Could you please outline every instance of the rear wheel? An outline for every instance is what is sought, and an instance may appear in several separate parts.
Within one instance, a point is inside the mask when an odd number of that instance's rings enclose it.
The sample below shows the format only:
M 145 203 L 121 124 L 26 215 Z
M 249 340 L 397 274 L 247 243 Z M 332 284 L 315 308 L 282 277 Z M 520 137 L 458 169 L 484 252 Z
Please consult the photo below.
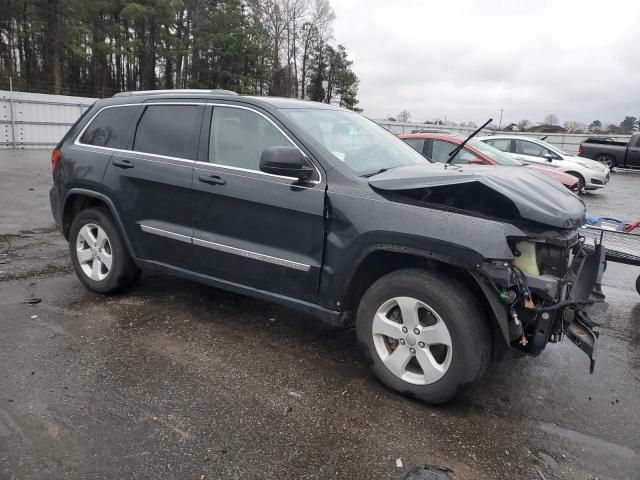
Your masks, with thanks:
M 132 260 L 110 215 L 107 211 L 101 208 L 91 208 L 82 211 L 74 218 L 69 233 L 69 247 L 73 266 L 80 281 L 89 289 L 99 293 L 112 293 L 126 289 L 134 283 L 139 277 L 141 272 Z
M 595 160 L 610 168 L 611 169 L 615 167 L 616 166 L 615 161 L 615 160 L 612 156 L 604 154 L 603 154 L 596 156 Z
M 421 270 L 401 270 L 389 274 L 376 281 L 365 293 L 360 303 L 356 322 L 358 339 L 375 374 L 384 384 L 397 391 L 430 403 L 442 403 L 461 393 L 479 379 L 488 365 L 491 347 L 490 334 L 485 316 L 470 293 L 462 285 L 441 276 Z

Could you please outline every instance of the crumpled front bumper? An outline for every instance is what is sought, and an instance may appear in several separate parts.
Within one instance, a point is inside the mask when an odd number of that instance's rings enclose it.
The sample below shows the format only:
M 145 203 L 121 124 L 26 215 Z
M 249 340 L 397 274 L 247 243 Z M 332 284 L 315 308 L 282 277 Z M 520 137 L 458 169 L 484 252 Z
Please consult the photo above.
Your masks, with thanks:
M 579 348 L 587 354 L 590 360 L 590 373 L 594 370 L 596 347 L 599 333 L 596 329 L 598 324 L 595 319 L 604 314 L 608 307 L 601 289 L 602 279 L 606 266 L 606 250 L 604 246 L 598 244 L 593 251 L 587 252 L 583 247 L 575 257 L 566 277 L 557 281 L 545 286 L 541 285 L 538 278 L 529 278 L 533 291 L 540 296 L 551 293 L 557 284 L 557 301 L 537 308 L 536 312 L 541 314 L 540 324 L 536 325 L 531 340 L 533 353 L 539 353 L 548 341 L 558 341 L 562 335 L 566 335 Z
M 589 253 L 580 241 L 570 247 L 574 254 L 571 263 L 561 276 L 526 273 L 509 262 L 491 261 L 479 265 L 476 271 L 487 280 L 483 287 L 497 318 L 503 336 L 513 351 L 535 356 L 539 355 L 548 343 L 558 343 L 565 335 L 590 357 L 590 370 L 593 371 L 598 334 L 596 321 L 607 309 L 601 289 L 602 277 L 606 266 L 604 246 L 600 245 Z
M 599 334 L 594 328 L 598 325 L 592 317 L 604 314 L 608 306 L 604 300 L 604 296 L 601 289 L 602 277 L 606 267 L 606 248 L 599 243 L 591 253 L 585 253 L 576 268 L 572 286 L 568 296 L 569 301 L 574 302 L 572 313 L 563 312 L 568 318 L 563 318 L 563 330 L 569 339 L 588 355 L 590 359 L 590 373 L 594 372 L 596 346 Z

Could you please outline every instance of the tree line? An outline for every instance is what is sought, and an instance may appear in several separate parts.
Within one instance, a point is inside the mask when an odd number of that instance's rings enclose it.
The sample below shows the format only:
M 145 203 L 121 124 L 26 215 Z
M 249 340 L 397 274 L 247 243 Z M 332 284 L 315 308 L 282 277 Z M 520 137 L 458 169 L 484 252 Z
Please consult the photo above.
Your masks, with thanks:
M 0 88 L 7 88 L 10 76 L 15 90 L 60 94 L 105 97 L 119 91 L 164 88 L 222 88 L 245 94 L 284 96 L 338 104 L 351 109 L 357 109 L 358 80 L 344 46 L 333 44 L 332 27 L 335 15 L 327 0 L 0 0 Z

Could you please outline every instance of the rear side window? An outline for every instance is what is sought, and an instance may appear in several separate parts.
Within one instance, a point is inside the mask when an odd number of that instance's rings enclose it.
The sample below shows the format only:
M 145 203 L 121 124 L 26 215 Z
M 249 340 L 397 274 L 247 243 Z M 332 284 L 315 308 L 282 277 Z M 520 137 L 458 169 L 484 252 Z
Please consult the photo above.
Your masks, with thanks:
M 89 145 L 121 149 L 126 149 L 130 138 L 130 134 L 136 117 L 137 106 L 123 106 L 106 108 L 100 112 L 85 130 L 80 139 L 81 143 Z
M 138 125 L 134 143 L 134 151 L 195 160 L 196 158 L 196 140 L 200 127 L 202 109 L 196 105 L 154 105 L 146 108 Z

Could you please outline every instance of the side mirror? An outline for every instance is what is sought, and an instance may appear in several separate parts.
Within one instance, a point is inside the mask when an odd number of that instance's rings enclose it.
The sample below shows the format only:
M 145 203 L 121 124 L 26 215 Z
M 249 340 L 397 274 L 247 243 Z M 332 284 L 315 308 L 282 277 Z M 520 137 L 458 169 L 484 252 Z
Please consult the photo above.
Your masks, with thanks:
M 547 153 L 542 156 L 549 162 L 552 162 L 554 158 L 553 154 Z
M 298 148 L 291 146 L 276 146 L 266 148 L 261 155 L 259 167 L 262 172 L 283 176 L 294 177 L 303 180 L 310 178 L 313 174 L 314 170 L 309 164 L 302 152 Z

